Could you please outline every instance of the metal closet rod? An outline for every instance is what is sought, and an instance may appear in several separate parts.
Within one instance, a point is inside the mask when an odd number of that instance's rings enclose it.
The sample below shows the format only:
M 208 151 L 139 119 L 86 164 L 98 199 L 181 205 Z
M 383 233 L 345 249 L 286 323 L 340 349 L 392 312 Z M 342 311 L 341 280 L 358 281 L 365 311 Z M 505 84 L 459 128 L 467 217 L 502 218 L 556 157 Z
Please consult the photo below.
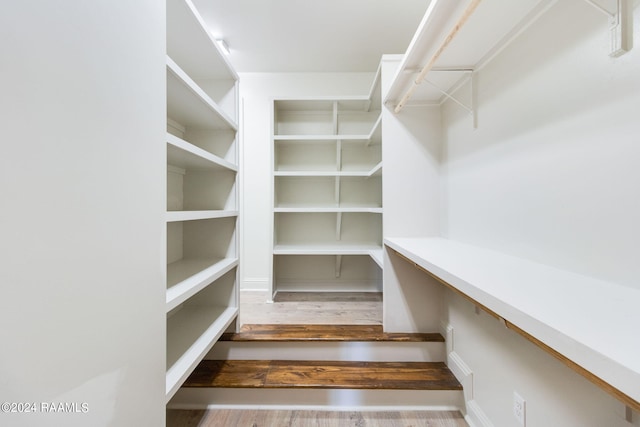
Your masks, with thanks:
M 397 105 L 394 110 L 395 113 L 399 113 L 412 96 L 418 85 L 420 85 L 426 76 L 431 70 L 438 59 L 473 13 L 481 1 L 482 0 L 472 0 L 465 10 L 460 18 L 453 27 L 443 42 L 428 62 L 422 69 L 414 82 Z

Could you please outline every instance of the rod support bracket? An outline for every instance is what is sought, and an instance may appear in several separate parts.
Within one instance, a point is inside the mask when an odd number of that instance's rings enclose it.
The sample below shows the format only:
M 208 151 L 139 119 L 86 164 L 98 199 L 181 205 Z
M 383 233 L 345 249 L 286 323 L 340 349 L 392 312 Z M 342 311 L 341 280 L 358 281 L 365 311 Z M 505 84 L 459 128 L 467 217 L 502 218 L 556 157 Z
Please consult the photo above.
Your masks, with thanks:
M 609 55 L 612 57 L 619 57 L 632 49 L 633 29 L 632 8 L 629 0 L 617 0 L 617 10 L 610 18 L 610 46 Z

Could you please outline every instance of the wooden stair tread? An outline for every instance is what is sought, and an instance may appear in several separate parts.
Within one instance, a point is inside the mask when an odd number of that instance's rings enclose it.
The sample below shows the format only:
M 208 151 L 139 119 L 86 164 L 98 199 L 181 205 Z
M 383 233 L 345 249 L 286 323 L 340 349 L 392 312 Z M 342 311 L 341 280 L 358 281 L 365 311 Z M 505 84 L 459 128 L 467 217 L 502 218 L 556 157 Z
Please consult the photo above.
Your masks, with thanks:
M 356 341 L 408 342 L 444 342 L 443 336 L 438 333 L 384 333 L 381 325 L 320 325 L 298 324 L 248 324 L 242 326 L 240 332 L 222 334 L 221 341 L 277 341 L 281 342 L 304 341 Z
M 297 361 L 275 360 L 203 360 L 182 386 L 187 387 L 248 388 L 301 388 L 324 389 L 393 389 L 416 390 L 462 390 L 462 386 L 443 362 L 360 362 L 338 361 Z

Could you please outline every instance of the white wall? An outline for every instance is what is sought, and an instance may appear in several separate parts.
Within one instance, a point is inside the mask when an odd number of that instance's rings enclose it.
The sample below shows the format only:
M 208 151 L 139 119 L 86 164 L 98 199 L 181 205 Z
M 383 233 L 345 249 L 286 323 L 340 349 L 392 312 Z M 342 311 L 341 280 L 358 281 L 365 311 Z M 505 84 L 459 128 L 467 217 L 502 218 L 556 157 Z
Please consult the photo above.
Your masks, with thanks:
M 407 108 L 400 115 L 385 107 L 382 112 L 383 162 L 383 237 L 426 237 L 439 235 L 439 203 L 441 148 L 440 122 L 441 117 L 439 108 Z M 441 286 L 428 280 L 414 268 L 401 259 L 385 250 L 383 281 L 383 325 L 386 332 L 425 332 L 439 330 Z M 397 55 L 384 55 L 382 65 L 382 97 L 387 93 L 402 57 Z
M 0 228 L 1 287 L 0 308 L 0 402 L 35 402 L 39 412 L 41 402 L 87 404 L 87 413 L 0 413 L 0 426 L 164 426 L 164 288 L 163 284 L 164 140 L 165 100 L 164 90 L 164 2 L 62 1 L 7 2 L 0 16 L 0 41 L 2 53 L 0 72 L 0 115 L 2 122 L 2 154 L 0 158 L 1 213 Z
M 468 114 L 449 102 L 443 109 L 443 161 L 442 234 L 450 238 L 493 249 L 640 289 L 638 254 L 640 206 L 640 177 L 639 112 L 640 100 L 640 9 L 635 1 L 635 49 L 618 59 L 608 57 L 607 19 L 581 0 L 559 1 L 542 18 L 478 74 L 478 129 L 473 131 Z M 476 315 L 472 305 L 447 291 L 443 318 L 454 330 L 454 349 L 474 373 L 474 401 L 495 426 L 517 426 L 511 411 L 514 390 L 527 399 L 527 426 L 619 426 L 640 425 L 640 414 L 634 414 L 633 423 L 624 421 L 624 405 L 485 314 Z
M 370 73 L 240 73 L 240 97 L 242 101 L 242 109 L 241 182 L 241 239 L 241 289 L 269 289 L 272 242 L 271 235 L 272 188 L 271 184 L 272 156 L 270 135 L 272 131 L 271 108 L 273 98 L 284 97 L 367 95 L 373 82 L 375 69 Z
M 640 157 L 638 108 L 640 104 L 640 46 L 618 59 L 608 57 L 607 19 L 581 0 L 559 2 L 513 45 L 478 74 L 478 129 L 472 131 L 469 118 L 456 106 L 447 104 L 443 115 L 445 147 L 445 201 L 443 215 L 443 233 L 450 238 L 483 246 L 640 289 L 638 253 L 640 206 L 640 169 L 637 161 Z M 640 44 L 639 11 L 636 7 L 636 45 Z

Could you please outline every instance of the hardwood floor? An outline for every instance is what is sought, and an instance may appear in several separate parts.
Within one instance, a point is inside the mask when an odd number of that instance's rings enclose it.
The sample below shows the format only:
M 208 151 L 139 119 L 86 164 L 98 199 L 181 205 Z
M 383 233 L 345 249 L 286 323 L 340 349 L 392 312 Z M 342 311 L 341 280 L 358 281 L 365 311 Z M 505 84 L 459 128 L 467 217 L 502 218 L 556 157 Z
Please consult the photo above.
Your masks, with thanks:
M 272 303 L 267 303 L 269 296 L 267 291 L 240 291 L 240 320 L 241 324 L 331 324 L 378 325 L 382 324 L 382 293 L 343 293 L 339 292 L 323 293 L 298 293 L 284 292 L 278 293 L 276 300 Z
M 308 389 L 312 388 L 345 389 L 431 390 L 462 390 L 462 386 L 443 362 L 364 362 L 342 361 L 302 361 L 280 360 L 203 360 L 185 382 L 182 387 L 253 388 L 287 388 Z
M 338 342 L 352 341 L 363 342 L 444 342 L 444 337 L 439 333 L 384 333 L 381 325 L 352 325 L 310 324 L 244 324 L 238 333 L 226 333 L 221 336 L 220 341 L 253 342 L 259 341 L 286 342 L 313 341 Z
M 252 427 L 469 427 L 458 411 L 386 411 L 382 412 L 374 411 L 369 412 L 297 410 L 233 410 L 222 409 L 218 410 L 167 410 L 167 427 L 221 427 L 225 426 Z

